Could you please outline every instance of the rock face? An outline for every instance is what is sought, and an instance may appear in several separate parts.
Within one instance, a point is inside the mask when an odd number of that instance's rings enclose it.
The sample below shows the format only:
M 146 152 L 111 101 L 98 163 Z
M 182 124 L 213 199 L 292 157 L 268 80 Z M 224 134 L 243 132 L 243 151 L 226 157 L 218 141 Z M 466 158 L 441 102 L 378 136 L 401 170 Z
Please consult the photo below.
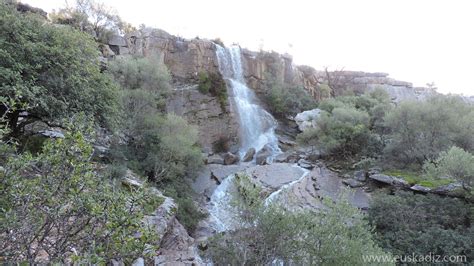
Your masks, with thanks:
M 321 114 L 321 110 L 316 108 L 311 110 L 305 111 L 297 114 L 294 119 L 297 124 L 300 131 L 304 131 L 311 128 L 315 128 L 316 126 L 317 120 Z
M 109 41 L 109 45 L 116 55 L 122 55 L 130 54 L 139 55 L 149 55 L 153 53 L 157 53 L 166 65 L 167 65 L 175 80 L 187 81 L 192 80 L 196 80 L 200 71 L 218 73 L 218 67 L 216 53 L 216 47 L 214 43 L 208 40 L 195 39 L 189 40 L 174 36 L 169 34 L 163 30 L 146 28 L 142 30 L 131 33 L 123 37 L 119 36 L 115 36 Z
M 232 113 L 228 105 L 226 110 L 222 110 L 219 100 L 215 97 L 200 93 L 197 89 L 197 85 L 191 85 L 174 90 L 166 105 L 166 112 L 173 113 L 184 117 L 188 122 L 197 126 L 199 131 L 199 143 L 206 151 L 211 151 L 214 143 L 223 138 L 228 139 L 230 147 L 238 143 L 238 123 L 233 112 Z

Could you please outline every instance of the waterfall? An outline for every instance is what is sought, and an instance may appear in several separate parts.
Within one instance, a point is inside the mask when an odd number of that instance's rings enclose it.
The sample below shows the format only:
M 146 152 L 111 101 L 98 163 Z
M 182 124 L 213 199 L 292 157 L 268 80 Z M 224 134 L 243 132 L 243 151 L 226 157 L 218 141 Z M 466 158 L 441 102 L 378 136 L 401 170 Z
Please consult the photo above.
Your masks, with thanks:
M 216 53 L 219 65 L 219 70 L 231 90 L 229 99 L 231 100 L 239 118 L 240 140 L 240 144 L 239 155 L 242 157 L 250 148 L 254 148 L 257 152 L 265 147 L 273 157 L 282 151 L 278 148 L 278 139 L 275 133 L 277 122 L 272 115 L 263 109 L 257 102 L 256 96 L 252 90 L 247 86 L 244 77 L 241 56 L 241 51 L 239 46 L 233 46 L 226 48 L 216 45 L 217 49 Z M 216 188 L 211 197 L 208 208 L 210 216 L 210 225 L 215 231 L 221 232 L 234 229 L 237 225 L 233 223 L 237 215 L 233 209 L 232 204 L 232 194 L 235 189 L 233 182 L 235 175 L 230 175 Z
M 259 105 L 254 92 L 247 86 L 244 78 L 243 71 L 240 47 L 235 45 L 225 49 L 217 44 L 217 56 L 219 65 L 219 69 L 223 77 L 227 82 L 231 91 L 231 98 L 236 108 L 235 108 L 239 117 L 240 133 L 240 151 L 239 151 L 241 158 L 250 148 L 254 148 L 257 152 L 265 146 L 268 148 L 273 156 L 281 152 L 278 146 L 278 140 L 275 134 L 275 130 L 277 126 L 277 122 L 270 113 L 266 111 Z

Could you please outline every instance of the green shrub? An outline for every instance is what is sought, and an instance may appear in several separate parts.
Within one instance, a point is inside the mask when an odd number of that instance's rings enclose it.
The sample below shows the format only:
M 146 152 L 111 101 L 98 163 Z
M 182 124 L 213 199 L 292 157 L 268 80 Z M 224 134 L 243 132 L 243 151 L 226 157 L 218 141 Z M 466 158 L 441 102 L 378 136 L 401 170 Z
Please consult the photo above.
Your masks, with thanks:
M 263 99 L 272 114 L 279 117 L 284 117 L 288 115 L 293 115 L 299 112 L 316 108 L 317 105 L 315 100 L 313 98 L 304 88 L 298 87 L 290 87 L 282 83 L 272 79 L 268 79 L 265 85 L 265 89 Z
M 115 123 L 118 112 L 118 89 L 109 77 L 101 73 L 98 58 L 97 44 L 90 36 L 68 27 L 58 27 L 32 14 L 21 14 L 5 3 L 0 2 L 0 96 L 9 99 L 17 99 L 14 106 L 15 111 L 5 117 L 11 128 L 13 136 L 18 137 L 24 126 L 38 120 L 55 124 L 62 119 L 66 119 L 81 111 L 93 117 L 104 126 L 112 127 Z M 23 111 L 27 111 L 29 115 L 25 117 L 19 122 L 20 115 Z M 4 116 L 5 109 L 1 106 L 0 116 Z
M 221 106 L 221 108 L 224 112 L 226 110 L 227 100 L 228 97 L 227 92 L 227 88 L 225 82 L 220 74 L 209 72 L 200 72 L 198 75 L 199 82 L 198 89 L 201 93 L 205 94 L 209 94 L 217 98 Z
M 375 228 L 377 233 L 377 240 L 382 247 L 396 255 L 405 255 L 409 254 L 422 255 L 430 254 L 445 255 L 466 255 L 469 263 L 474 259 L 474 255 L 472 247 L 472 239 L 474 239 L 474 231 L 472 226 L 473 208 L 461 199 L 437 196 L 432 194 L 425 195 L 415 194 L 408 192 L 399 192 L 393 196 L 382 194 L 375 195 L 369 209 L 368 219 Z
M 424 169 L 427 175 L 439 178 L 446 178 L 446 177 L 460 181 L 465 189 L 469 189 L 473 185 L 474 181 L 474 155 L 460 148 L 454 146 L 446 152 L 441 152 L 438 158 L 433 162 L 425 162 Z
M 473 140 L 474 128 L 472 125 L 465 125 L 464 123 L 473 118 L 469 117 L 474 109 L 474 106 L 464 102 L 463 100 L 457 97 L 445 96 L 436 96 L 424 101 L 411 101 L 403 102 L 386 115 L 385 124 L 390 130 L 389 140 L 385 149 L 385 157 L 389 160 L 397 162 L 403 166 L 416 163 L 420 168 L 426 160 L 431 161 L 435 160 L 438 156 L 440 152 L 448 150 L 451 146 L 457 146 L 462 148 L 469 152 L 472 148 L 471 144 Z
M 91 145 L 82 134 L 73 129 L 74 133 L 66 133 L 64 139 L 50 140 L 45 144 L 42 152 L 35 156 L 27 153 L 11 157 L 4 167 L 6 171 L 0 180 L 0 243 L 0 252 L 3 258 L 10 262 L 19 262 L 26 261 L 32 264 L 47 261 L 39 261 L 41 250 L 47 252 L 49 262 L 65 263 L 69 257 L 79 264 L 104 264 L 112 259 L 121 259 L 130 264 L 134 259 L 145 255 L 145 248 L 153 250 L 157 241 L 154 229 L 143 227 L 142 218 L 147 210 L 146 206 L 160 204 L 148 189 L 141 189 L 130 192 L 115 186 L 108 180 L 99 176 L 94 164 L 90 161 L 93 150 Z M 71 248 L 76 249 L 76 255 L 70 253 Z M 140 237 L 136 237 L 136 232 L 140 232 Z

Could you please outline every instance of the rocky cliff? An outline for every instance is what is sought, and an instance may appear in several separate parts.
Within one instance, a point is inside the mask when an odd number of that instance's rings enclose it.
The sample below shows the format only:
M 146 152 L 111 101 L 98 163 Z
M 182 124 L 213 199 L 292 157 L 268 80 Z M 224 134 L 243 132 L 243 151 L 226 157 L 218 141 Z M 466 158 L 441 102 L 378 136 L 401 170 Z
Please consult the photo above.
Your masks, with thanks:
M 174 88 L 172 96 L 167 105 L 167 111 L 175 113 L 184 117 L 192 124 L 198 125 L 200 132 L 200 143 L 206 151 L 211 151 L 213 144 L 227 138 L 232 146 L 239 142 L 236 138 L 238 129 L 236 115 L 229 101 L 224 108 L 220 108 L 218 98 L 202 94 L 197 89 L 200 72 L 216 73 L 220 76 L 215 42 L 204 39 L 185 39 L 171 35 L 160 29 L 143 29 L 123 36 L 114 36 L 103 50 L 103 54 L 110 58 L 127 55 L 141 55 L 146 56 L 153 53 L 158 54 L 172 75 Z M 337 90 L 341 91 L 348 88 L 360 93 L 377 88 L 384 88 L 391 96 L 394 101 L 409 99 L 422 99 L 436 92 L 423 88 L 414 88 L 411 83 L 392 79 L 385 73 L 369 73 L 357 71 L 321 71 L 308 66 L 298 66 L 294 64 L 290 55 L 273 52 L 256 52 L 242 49 L 242 61 L 245 77 L 249 86 L 259 94 L 263 93 L 267 82 L 271 79 L 286 85 L 291 88 L 296 86 L 305 88 L 315 99 L 321 99 L 323 95 L 320 84 L 327 84 L 331 87 L 333 96 L 337 94 Z
M 229 103 L 222 108 L 217 97 L 200 93 L 197 85 L 199 81 L 199 72 L 219 73 L 216 52 L 216 46 L 212 41 L 197 39 L 187 40 L 179 37 L 173 36 L 161 30 L 155 29 L 145 29 L 123 36 L 115 36 L 108 43 L 109 48 L 107 53 L 109 57 L 129 55 L 141 55 L 146 56 L 153 53 L 158 54 L 170 71 L 173 81 L 173 89 L 172 94 L 166 105 L 167 112 L 171 112 L 184 117 L 190 123 L 199 127 L 199 142 L 206 152 L 211 152 L 213 144 L 223 139 L 229 140 L 231 145 L 237 143 L 237 123 Z
M 357 92 L 361 92 L 378 88 L 383 88 L 391 95 L 394 101 L 399 101 L 407 99 L 423 99 L 435 92 L 426 88 L 414 88 L 411 82 L 400 81 L 390 78 L 387 73 L 370 73 L 358 71 L 321 71 L 309 66 L 298 66 L 293 64 L 292 57 L 287 54 L 279 54 L 275 52 L 256 52 L 244 49 L 242 53 L 244 74 L 249 86 L 258 92 L 263 91 L 267 79 L 272 78 L 290 86 L 299 86 L 305 88 L 314 98 L 321 98 L 320 84 L 329 84 L 333 90 L 340 88 L 350 88 Z M 116 36 L 110 40 L 109 45 L 111 51 L 110 56 L 127 54 L 146 55 L 152 53 L 158 53 L 171 72 L 176 83 L 189 83 L 198 80 L 198 72 L 209 72 L 218 73 L 218 63 L 216 55 L 216 44 L 212 41 L 204 39 L 185 39 L 171 35 L 159 29 L 145 29 L 123 36 Z

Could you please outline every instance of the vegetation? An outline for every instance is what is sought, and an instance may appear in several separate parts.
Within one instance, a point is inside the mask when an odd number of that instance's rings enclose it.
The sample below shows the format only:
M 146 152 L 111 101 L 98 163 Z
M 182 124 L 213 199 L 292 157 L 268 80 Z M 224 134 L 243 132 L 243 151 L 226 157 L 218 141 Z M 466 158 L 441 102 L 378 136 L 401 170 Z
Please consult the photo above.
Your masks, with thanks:
M 108 71 L 121 86 L 122 108 L 124 110 L 120 126 L 120 133 L 127 137 L 126 143 L 117 141 L 112 150 L 113 164 L 118 165 L 124 165 L 145 176 L 151 181 L 164 190 L 166 195 L 175 198 L 179 206 L 177 214 L 178 218 L 189 231 L 194 230 L 196 225 L 204 216 L 196 207 L 192 199 L 193 194 L 188 183 L 184 181 L 185 177 L 193 177 L 202 164 L 200 149 L 197 144 L 198 138 L 198 133 L 196 128 L 190 125 L 182 118 L 173 114 L 164 114 L 164 109 L 167 97 L 170 92 L 170 75 L 166 67 L 158 57 L 153 55 L 145 58 L 138 58 L 128 57 L 114 61 Z
M 52 22 L 59 24 L 68 25 L 80 31 L 85 32 L 93 36 L 98 41 L 105 44 L 111 38 L 113 34 L 130 32 L 135 29 L 129 24 L 125 22 L 117 15 L 113 9 L 98 1 L 92 0 L 76 0 L 74 6 L 69 6 L 51 14 Z
M 472 225 L 473 211 L 472 205 L 455 198 L 444 198 L 434 195 L 418 195 L 407 192 L 400 192 L 392 196 L 380 194 L 373 198 L 368 218 L 377 231 L 377 240 L 382 247 L 396 255 L 414 254 L 419 255 L 433 254 L 442 255 L 465 255 L 468 262 L 474 260 L 474 255 L 472 247 L 472 239 L 474 239 L 474 229 Z
M 227 88 L 224 80 L 219 74 L 213 73 L 204 72 L 200 72 L 198 76 L 199 80 L 199 84 L 198 89 L 201 93 L 205 94 L 209 94 L 217 98 L 221 106 L 221 108 L 224 112 L 226 109 L 228 95 L 227 97 Z
M 458 180 L 463 184 L 463 188 L 467 189 L 473 185 L 474 179 L 474 156 L 470 153 L 460 148 L 456 147 L 453 147 L 447 151 L 441 152 L 438 158 L 433 162 L 427 162 L 424 166 L 425 172 L 430 175 L 435 177 L 442 178 L 449 178 L 453 179 Z
M 58 27 L 48 23 L 43 19 L 32 14 L 21 15 L 9 5 L 2 2 L 0 6 L 0 96 L 9 99 L 16 99 L 13 113 L 8 111 L 5 105 L 0 105 L 0 116 L 5 116 L 11 131 L 11 135 L 18 137 L 25 126 L 39 120 L 52 125 L 59 125 L 61 120 L 79 112 L 83 112 L 92 115 L 100 124 L 109 126 L 113 125 L 118 109 L 117 101 L 118 97 L 117 88 L 111 80 L 100 72 L 98 61 L 96 44 L 90 36 L 64 27 Z
M 211 257 L 214 263 L 220 264 L 243 265 L 267 265 L 277 261 L 282 264 L 293 263 L 300 265 L 311 265 L 315 264 L 332 265 L 350 264 L 355 265 L 367 265 L 363 260 L 362 255 L 377 255 L 390 257 L 389 253 L 384 253 L 375 243 L 372 237 L 371 230 L 359 210 L 352 207 L 348 202 L 343 200 L 337 203 L 327 202 L 328 210 L 318 213 L 311 213 L 306 211 L 292 212 L 283 209 L 275 205 L 265 206 L 259 197 L 260 191 L 244 176 L 240 176 L 237 180 L 241 197 L 240 209 L 239 213 L 244 213 L 248 215 L 240 215 L 242 228 L 226 234 L 215 236 L 211 241 L 209 251 L 207 255 Z
M 279 117 L 283 117 L 291 114 L 295 114 L 304 110 L 308 110 L 312 109 L 316 107 L 316 102 L 308 93 L 304 88 L 300 87 L 290 87 L 278 82 L 274 82 L 265 86 L 268 86 L 265 92 L 264 98 L 263 98 L 269 109 L 271 113 Z
M 399 163 L 403 166 L 414 162 L 420 166 L 427 160 L 432 161 L 436 159 L 440 152 L 448 150 L 453 146 L 460 147 L 467 151 L 473 151 L 473 135 L 474 129 L 471 124 L 466 125 L 472 118 L 474 106 L 467 103 L 456 97 L 444 96 L 436 96 L 422 102 L 403 102 L 396 108 L 386 116 L 386 124 L 390 129 L 390 141 L 385 148 L 385 154 L 387 158 Z
M 303 144 L 317 145 L 330 155 L 342 158 L 351 158 L 374 157 L 382 151 L 384 143 L 384 138 L 380 135 L 384 133 L 383 120 L 384 115 L 391 107 L 388 100 L 388 95 L 376 89 L 374 92 L 360 96 L 346 96 L 322 101 L 318 107 L 323 111 L 317 121 L 317 126 L 315 129 L 306 131 L 298 136 L 298 141 Z
M 67 258 L 82 263 L 104 263 L 112 259 L 123 259 L 129 262 L 139 256 L 143 256 L 147 244 L 154 245 L 157 240 L 152 228 L 145 227 L 141 220 L 151 204 L 156 208 L 160 203 L 156 196 L 145 189 L 129 192 L 118 187 L 100 177 L 91 160 L 92 146 L 80 132 L 75 133 L 68 133 L 65 138 L 47 142 L 42 152 L 36 156 L 26 153 L 13 156 L 9 159 L 1 175 L 0 184 L 0 253 L 13 261 L 25 261 L 32 263 L 39 261 L 49 261 L 65 263 Z

